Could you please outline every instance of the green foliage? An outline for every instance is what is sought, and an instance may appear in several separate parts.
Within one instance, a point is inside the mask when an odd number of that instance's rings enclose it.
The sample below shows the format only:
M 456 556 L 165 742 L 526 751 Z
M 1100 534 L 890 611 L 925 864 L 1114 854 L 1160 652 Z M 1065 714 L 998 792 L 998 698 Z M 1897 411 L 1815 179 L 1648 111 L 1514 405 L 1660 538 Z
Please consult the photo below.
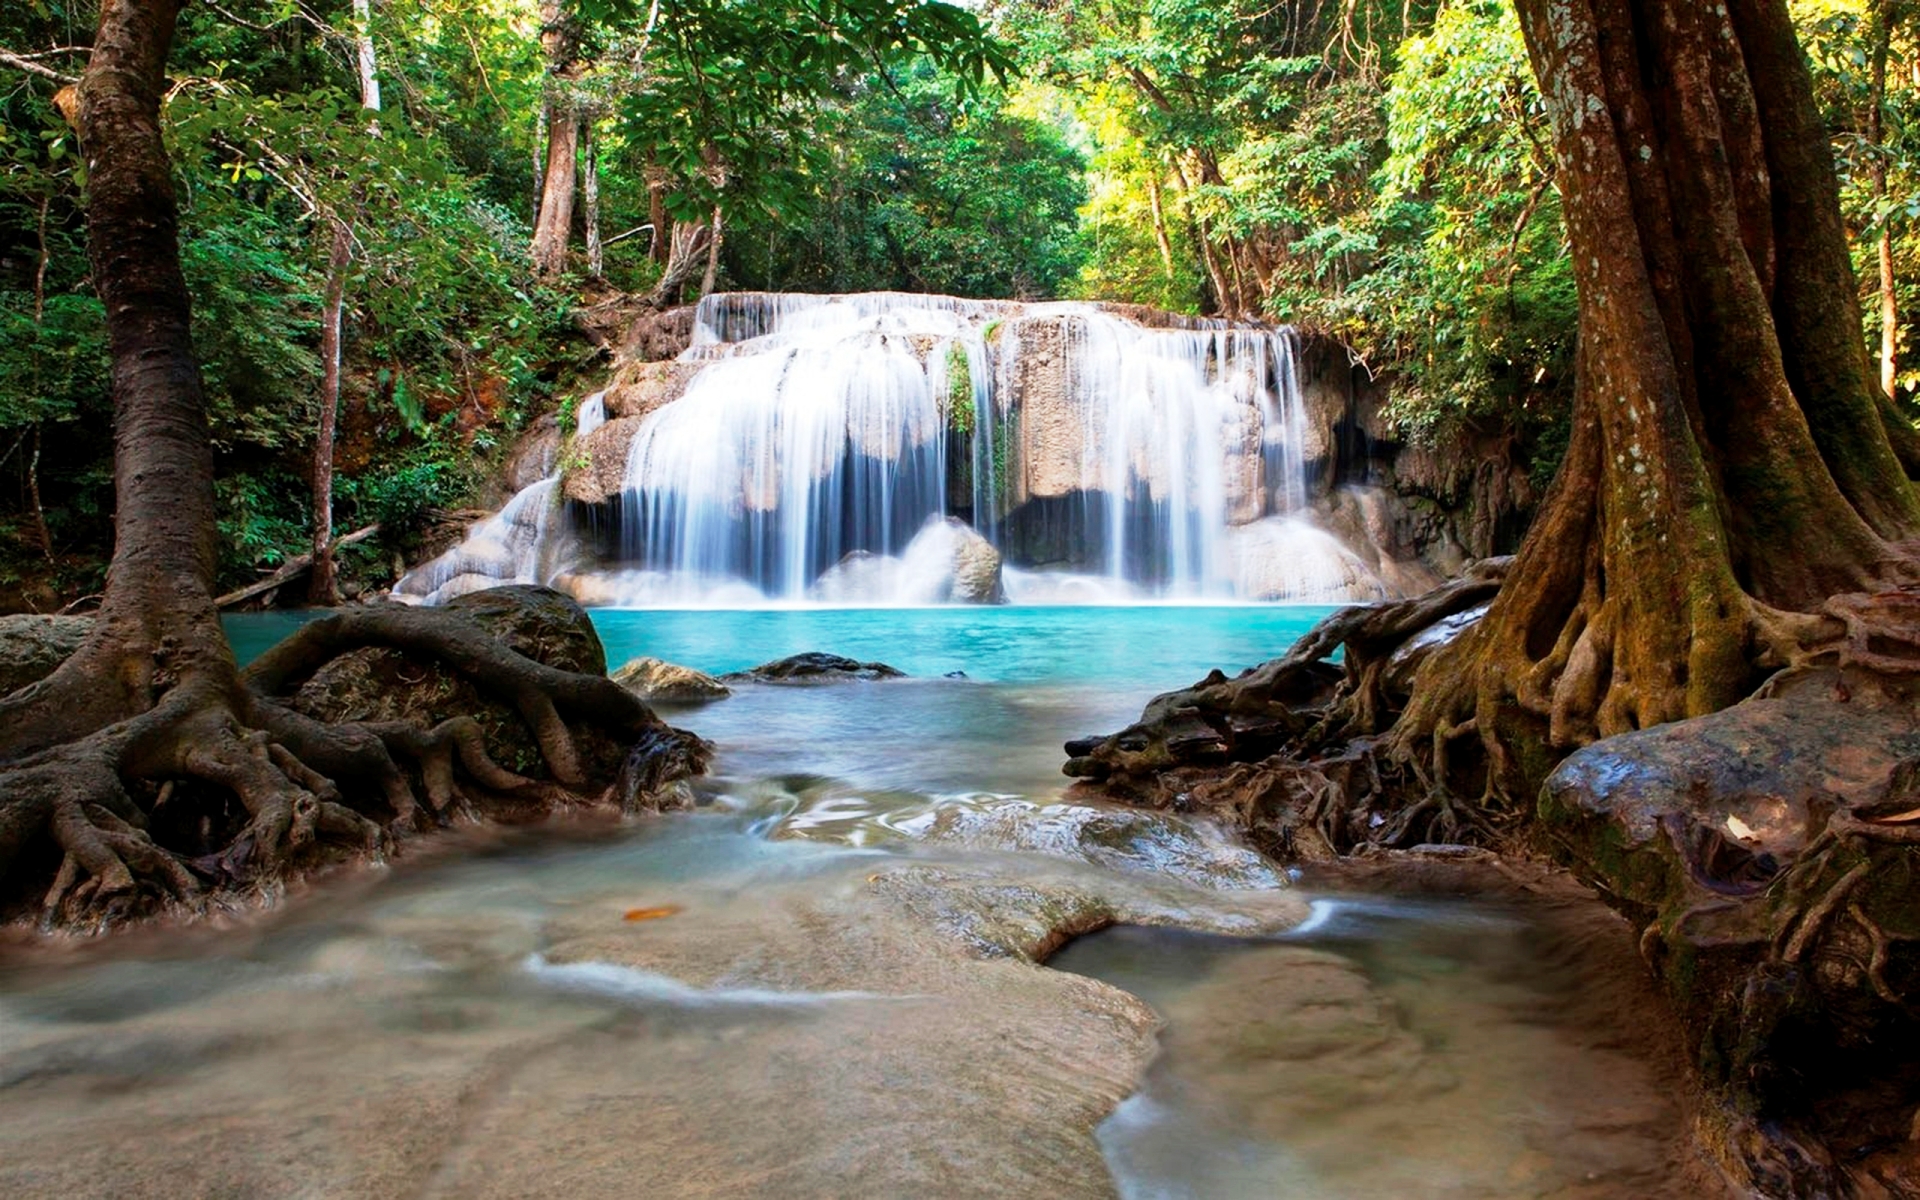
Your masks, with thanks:
M 1077 212 L 1085 198 L 1080 158 L 1049 125 L 1012 111 L 1005 91 L 982 87 L 969 95 L 925 64 L 903 80 L 875 79 L 859 85 L 848 100 L 815 115 L 819 138 L 766 192 L 766 205 L 738 217 L 729 260 L 732 275 L 746 286 L 770 289 L 831 291 L 900 290 L 976 296 L 1035 297 L 1055 296 L 1081 265 Z
M 1295 322 L 1338 334 L 1395 381 L 1390 417 L 1407 436 L 1434 442 L 1467 424 L 1509 426 L 1545 447 L 1568 402 L 1576 309 L 1548 148 L 1534 137 L 1545 124 L 1512 8 L 1505 0 L 1446 0 L 1437 4 L 1268 5 L 1247 0 L 1115 0 L 1068 10 L 1033 0 L 1008 7 L 1008 30 L 1050 95 L 1071 110 L 1090 152 L 1090 199 L 1082 214 L 1087 261 L 1071 290 L 1077 295 Z
M 1563 423 L 1570 397 L 1578 295 L 1567 256 L 1550 150 L 1537 136 L 1546 123 L 1513 10 L 1493 0 L 1472 0 L 1443 7 L 1429 32 L 1402 42 L 1387 90 L 1387 157 L 1379 172 L 1379 198 L 1359 224 L 1371 241 L 1368 270 L 1335 296 L 1301 301 L 1301 311 L 1338 328 L 1366 354 L 1401 373 L 1388 416 L 1407 432 L 1430 440 L 1466 422 L 1501 425 L 1534 434 Z
M 1920 321 L 1920 73 L 1920 13 L 1909 0 L 1797 0 L 1792 6 L 1803 44 L 1814 67 L 1815 87 L 1834 138 L 1843 213 L 1854 236 L 1855 272 L 1863 290 L 1867 342 L 1877 358 L 1881 344 L 1879 243 L 1884 233 L 1893 256 L 1899 363 L 1895 390 L 1911 405 L 1920 391 L 1920 362 L 1915 359 Z M 1873 63 L 1884 54 L 1884 85 L 1876 96 Z M 1877 107 L 1880 123 L 1880 138 L 1872 138 L 1869 118 Z M 1875 12 L 1886 21 L 1884 42 Z
M 949 428 L 955 433 L 969 437 L 974 433 L 977 416 L 974 401 L 974 386 L 968 357 L 960 344 L 955 343 L 948 346 L 946 358 L 946 379 L 947 385 L 946 408 Z
M 437 455 L 421 454 L 379 473 L 353 476 L 342 480 L 338 499 L 348 511 L 353 524 L 362 526 L 378 522 L 390 537 L 402 537 L 421 528 L 434 511 L 454 507 L 464 499 L 474 482 L 471 473 Z

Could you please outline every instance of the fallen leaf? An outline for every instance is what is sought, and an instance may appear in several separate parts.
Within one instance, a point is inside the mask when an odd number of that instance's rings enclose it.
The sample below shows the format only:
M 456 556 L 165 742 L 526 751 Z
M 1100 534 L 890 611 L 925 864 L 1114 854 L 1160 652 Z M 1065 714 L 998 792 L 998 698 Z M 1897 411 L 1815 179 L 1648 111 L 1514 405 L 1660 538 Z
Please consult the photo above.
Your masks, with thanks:
M 682 906 L 672 905 L 634 908 L 626 911 L 624 915 L 624 920 L 630 922 L 636 922 L 663 918 L 675 915 L 683 911 Z

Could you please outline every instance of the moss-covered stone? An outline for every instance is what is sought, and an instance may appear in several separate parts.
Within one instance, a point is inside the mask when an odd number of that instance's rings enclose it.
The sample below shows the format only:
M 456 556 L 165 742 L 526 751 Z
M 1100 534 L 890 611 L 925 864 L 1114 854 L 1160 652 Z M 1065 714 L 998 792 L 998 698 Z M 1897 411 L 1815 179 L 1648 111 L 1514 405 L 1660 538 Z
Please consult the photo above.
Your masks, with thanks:
M 513 705 L 483 692 L 467 678 L 432 659 L 387 648 L 369 647 L 349 652 L 331 661 L 302 685 L 291 703 L 302 713 L 323 721 L 408 721 L 430 726 L 456 716 L 471 716 L 481 725 L 490 754 L 505 768 L 533 779 L 549 775 L 534 737 Z M 456 598 L 448 607 L 463 610 L 517 652 L 550 666 L 590 674 L 606 674 L 605 651 L 584 609 L 559 592 L 532 586 L 505 586 Z M 579 730 L 580 750 L 590 783 L 603 787 L 613 783 L 629 750 L 596 729 Z

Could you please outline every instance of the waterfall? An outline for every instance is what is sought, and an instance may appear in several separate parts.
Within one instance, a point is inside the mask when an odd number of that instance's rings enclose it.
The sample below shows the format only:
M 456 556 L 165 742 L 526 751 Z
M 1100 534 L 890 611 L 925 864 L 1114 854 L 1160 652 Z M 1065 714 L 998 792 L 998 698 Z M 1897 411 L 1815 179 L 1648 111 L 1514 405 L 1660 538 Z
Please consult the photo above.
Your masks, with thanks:
M 944 511 L 945 421 L 930 375 L 915 350 L 915 338 L 929 335 L 917 312 L 886 311 L 870 317 L 852 305 L 833 323 L 818 320 L 818 309 L 798 309 L 795 318 L 754 339 L 755 351 L 716 359 L 695 377 L 682 398 L 652 414 L 637 432 L 628 452 L 621 558 L 643 570 L 746 580 L 771 597 L 798 598 L 821 573 L 855 550 L 891 556 L 903 549 L 928 518 Z
M 560 478 L 556 473 L 534 483 L 515 494 L 499 512 L 473 526 L 465 540 L 447 552 L 407 573 L 392 589 L 395 600 L 437 605 L 474 590 L 511 583 L 547 583 L 555 572 L 559 541 L 553 536 Z
M 604 425 L 607 419 L 607 413 L 605 403 L 606 392 L 603 390 L 592 394 L 584 399 L 579 406 L 575 420 L 574 439 L 583 439 Z
M 551 583 L 565 555 L 555 529 L 561 477 L 559 454 L 555 454 L 547 476 L 518 491 L 499 512 L 474 526 L 460 544 L 402 576 L 393 589 L 394 598 L 409 602 L 439 604 L 470 591 L 507 583 Z M 582 399 L 576 412 L 573 437 L 576 442 L 603 426 L 607 419 L 604 389 Z
M 841 296 L 743 293 L 706 296 L 695 310 L 683 392 L 629 422 L 597 473 L 625 479 L 617 496 L 593 509 L 608 526 L 600 567 L 562 577 L 556 476 L 526 490 L 461 548 L 409 576 L 402 591 L 433 598 L 480 575 L 555 582 L 594 603 L 793 601 L 811 598 L 902 602 L 951 590 L 956 569 L 971 593 L 998 595 L 1001 562 L 1012 599 L 1324 599 L 1380 593 L 1367 560 L 1315 525 L 1309 510 L 1299 341 L 1293 330 L 1074 302 L 1023 303 L 890 293 Z M 579 403 L 576 440 L 609 421 L 606 392 Z

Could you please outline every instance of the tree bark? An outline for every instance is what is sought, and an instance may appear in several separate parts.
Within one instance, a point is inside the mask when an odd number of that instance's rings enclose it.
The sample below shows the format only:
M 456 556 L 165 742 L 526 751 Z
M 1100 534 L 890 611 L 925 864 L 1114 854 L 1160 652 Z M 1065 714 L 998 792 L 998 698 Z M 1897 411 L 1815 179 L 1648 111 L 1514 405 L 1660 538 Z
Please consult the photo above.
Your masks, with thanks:
M 231 658 L 211 602 L 216 556 L 212 460 L 201 375 L 192 351 L 189 296 L 179 264 L 173 180 L 158 116 L 164 69 L 181 0 L 107 0 L 101 6 L 97 40 L 75 98 L 75 122 L 89 169 L 87 218 L 94 279 L 107 315 L 115 415 L 115 546 L 94 636 L 59 672 L 93 677 L 96 715 L 101 724 L 145 710 L 166 680 L 199 670 L 231 670 Z M 164 645 L 170 649 L 161 662 L 139 651 Z
M 532 242 L 532 261 L 535 274 L 552 277 L 564 270 L 571 229 L 576 188 L 579 123 L 569 100 L 557 98 L 547 102 L 547 153 L 539 206 Z
M 1887 70 L 1893 20 L 1893 0 L 1881 0 L 1873 6 L 1870 27 L 1870 83 L 1864 135 L 1869 150 L 1868 173 L 1874 200 L 1884 202 L 1888 194 L 1888 172 L 1883 152 Z M 1895 394 L 1898 371 L 1898 341 L 1899 319 L 1890 221 L 1883 223 L 1876 241 L 1880 336 L 1879 364 L 1881 389 L 1891 398 Z
M 671 228 L 666 205 L 667 182 L 664 171 L 649 166 L 647 173 L 647 182 L 651 231 L 649 242 L 649 256 L 654 262 L 664 266 L 669 257 Z
M 375 48 L 371 35 L 371 21 L 370 0 L 353 0 L 356 59 L 363 108 L 377 113 L 382 107 L 381 94 L 376 68 Z
M 582 166 L 581 181 L 585 226 L 585 236 L 589 275 L 596 280 L 604 276 L 604 260 L 599 195 L 598 140 L 594 122 L 586 121 L 582 131 Z
M 1523 31 L 1552 119 L 1560 183 L 1581 302 L 1573 433 L 1567 458 L 1486 620 L 1423 669 L 1395 737 L 1400 755 L 1424 754 L 1436 732 L 1475 722 L 1498 782 L 1511 796 L 1529 795 L 1544 762 L 1588 740 L 1720 709 L 1746 696 L 1787 653 L 1779 614 L 1814 614 L 1830 595 L 1905 583 L 1919 576 L 1912 544 L 1920 518 L 1868 366 L 1830 153 L 1783 0 L 1730 0 L 1724 9 L 1670 0 L 1519 0 Z
M 1161 183 L 1157 167 L 1147 173 L 1148 194 L 1150 201 L 1154 234 L 1161 258 L 1166 279 L 1170 282 L 1175 278 L 1173 255 L 1164 210 Z
M 711 219 L 711 232 L 707 248 L 707 259 L 702 278 L 700 295 L 704 296 L 713 292 L 717 282 L 720 255 L 724 239 L 724 218 L 721 208 L 717 205 L 712 208 Z
M 334 447 L 343 367 L 343 317 L 345 282 L 351 264 L 352 232 L 337 216 L 333 220 L 322 312 L 321 348 L 323 372 L 319 419 L 312 464 L 313 523 L 309 601 L 320 606 L 338 603 L 332 529 L 332 491 Z
M 546 142 L 544 166 L 531 249 L 532 266 L 537 275 L 550 276 L 563 272 L 570 238 L 575 198 L 581 118 L 572 92 L 579 71 L 578 54 L 579 44 L 573 16 L 561 0 L 541 0 L 541 42 L 548 64 L 546 94 L 543 106 Z

